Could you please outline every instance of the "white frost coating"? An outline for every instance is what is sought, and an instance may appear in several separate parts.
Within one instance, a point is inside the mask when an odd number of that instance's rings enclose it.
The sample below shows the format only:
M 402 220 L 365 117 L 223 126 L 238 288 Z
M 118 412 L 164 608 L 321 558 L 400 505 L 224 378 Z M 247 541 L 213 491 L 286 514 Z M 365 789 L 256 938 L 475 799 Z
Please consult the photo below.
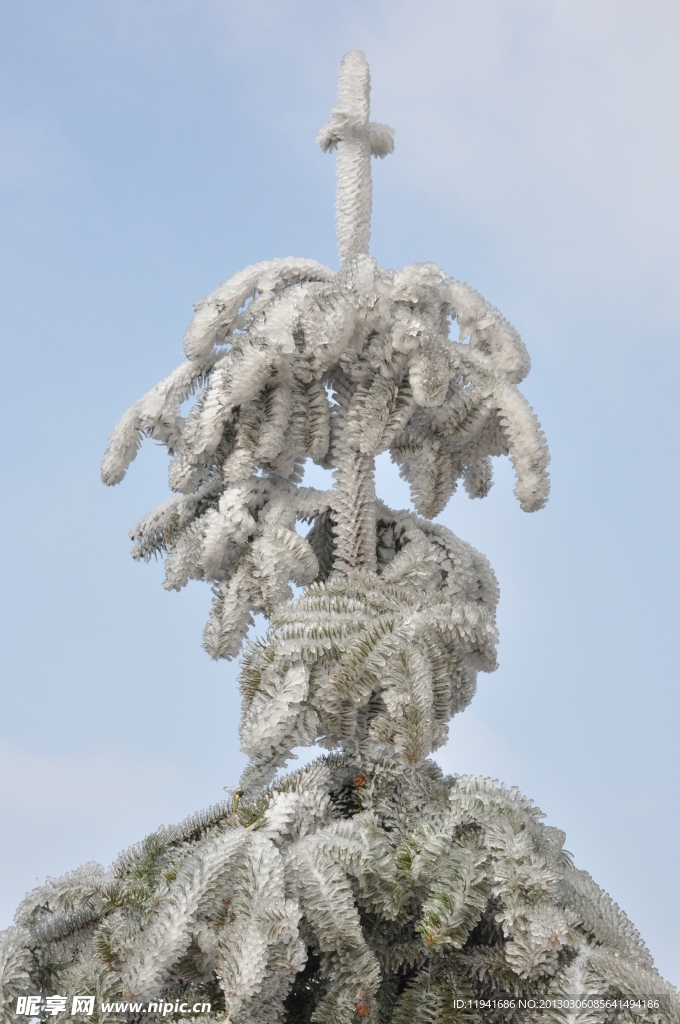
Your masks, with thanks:
M 547 499 L 546 489 L 544 485 L 547 471 L 548 455 L 542 431 L 535 415 L 523 396 L 515 389 L 507 385 L 500 391 L 498 398 L 498 417 L 516 471 L 517 481 L 514 491 L 524 511 L 533 511 L 543 507 Z
M 149 436 L 166 445 L 169 452 L 173 452 L 180 441 L 182 431 L 181 404 L 188 398 L 192 396 L 213 368 L 215 358 L 208 356 L 190 363 L 184 363 L 136 402 L 123 416 L 113 431 L 103 460 L 101 473 L 103 482 L 108 485 L 119 483 L 123 478 L 130 463 L 135 457 L 143 436 Z
M 516 384 L 525 378 L 530 369 L 530 360 L 527 350 L 515 328 L 477 292 L 473 290 L 466 284 L 451 281 L 450 291 L 453 313 L 457 320 L 459 328 L 460 340 L 470 337 L 471 346 L 494 355 L 498 363 L 511 381 Z
M 207 298 L 199 300 L 196 305 L 194 319 L 185 332 L 184 346 L 187 357 L 194 360 L 208 355 L 214 345 L 223 344 L 227 341 L 232 331 L 239 329 L 238 313 L 242 306 L 250 299 L 257 295 L 270 297 L 282 288 L 304 280 L 331 280 L 333 272 L 315 261 L 289 258 L 281 260 L 266 261 L 246 268 L 213 291 Z
M 449 718 L 465 708 L 475 693 L 477 673 L 495 669 L 497 584 L 487 558 L 430 519 L 442 511 L 461 479 L 470 497 L 485 497 L 492 483 L 492 457 L 509 455 L 516 471 L 516 494 L 524 511 L 539 509 L 548 498 L 548 452 L 540 426 L 517 386 L 529 371 L 529 357 L 515 329 L 480 295 L 427 262 L 387 271 L 369 256 L 372 157 L 393 152 L 393 130 L 369 122 L 369 71 L 364 55 L 356 50 L 342 59 L 338 102 L 318 140 L 324 150 L 337 150 L 339 274 L 309 259 L 274 260 L 244 269 L 196 305 L 181 366 L 131 407 L 113 431 L 101 470 L 106 484 L 120 482 L 144 435 L 163 443 L 171 456 L 169 480 L 174 496 L 141 519 L 131 534 L 135 559 L 164 556 L 168 590 L 202 579 L 215 595 L 203 642 L 212 658 L 235 657 L 256 612 L 270 619 L 267 636 L 248 645 L 241 666 L 241 742 L 249 761 L 234 799 L 157 833 L 121 856 L 107 872 L 92 864 L 34 890 L 16 913 L 17 928 L 0 935 L 0 1023 L 9 1024 L 22 992 L 92 992 L 101 1001 L 151 997 L 212 1005 L 195 1020 L 249 1024 L 349 1024 L 363 1018 L 381 1024 L 431 1024 L 456 1019 L 460 996 L 480 1001 L 658 993 L 665 1001 L 650 1021 L 679 1024 L 678 994 L 657 976 L 647 949 L 628 919 L 563 850 L 564 839 L 519 792 L 479 778 L 444 779 L 427 757 L 447 740 Z M 408 483 L 418 514 L 391 510 L 375 496 L 374 459 L 387 449 Z M 316 743 L 332 752 L 329 756 L 265 789 L 295 750 Z M 333 487 L 324 491 L 300 485 L 308 458 L 334 473 Z M 536 1024 L 536 1016 L 519 1013 L 511 1020 Z M 307 588 L 294 599 L 291 584 Z
M 369 122 L 370 100 L 370 72 L 364 53 L 358 50 L 349 52 L 342 58 L 339 75 L 338 104 L 332 108 L 330 121 L 321 129 L 317 141 L 324 153 L 337 149 L 337 167 L 336 219 L 339 252 L 343 263 L 350 255 L 369 252 L 372 189 L 370 159 L 372 155 L 383 157 L 394 150 L 394 131 L 389 126 Z
M 526 1000 L 645 996 L 659 999 L 659 1007 L 643 1017 L 664 1024 L 678 1024 L 680 1004 L 677 991 L 658 976 L 649 953 L 632 923 L 586 873 L 576 870 L 564 848 L 564 834 L 542 823 L 543 814 L 518 791 L 480 777 L 445 778 L 432 762 L 410 767 L 395 755 L 376 759 L 331 756 L 289 776 L 254 800 L 229 801 L 170 829 L 162 829 L 119 857 L 108 873 L 90 866 L 40 888 L 27 898 L 17 913 L 18 927 L 0 935 L 0 1002 L 3 1024 L 15 1023 L 16 994 L 37 990 L 35 958 L 38 952 L 43 993 L 92 992 L 100 1001 L 126 999 L 133 990 L 174 1004 L 178 992 L 187 1004 L 211 1002 L 211 1011 L 193 1019 L 240 1024 L 285 1024 L 302 1019 L 350 1024 L 365 1016 L 389 1024 L 429 1024 L 456 1020 L 448 1009 L 455 998 Z M 567 1012 L 554 1020 L 617 1021 L 624 1015 L 574 1016 Z M 519 1012 L 511 1020 L 535 1024 L 536 1015 Z M 469 1019 L 481 1024 L 489 1017 L 482 1011 Z
M 284 898 L 285 882 L 284 861 L 277 847 L 265 834 L 255 832 L 250 838 L 246 857 L 235 874 L 229 924 L 222 929 L 218 941 L 219 951 L 217 965 L 226 1001 L 228 1014 L 231 1019 L 239 1019 L 243 1005 L 248 1003 L 250 1016 L 259 1009 L 262 1021 L 269 1019 L 264 1011 L 268 1002 L 282 1000 L 286 995 L 295 974 L 305 964 L 306 952 L 298 932 L 301 911 L 297 901 Z
M 152 920 L 142 939 L 136 945 L 135 953 L 123 975 L 124 989 L 130 997 L 149 998 L 156 993 L 167 969 L 181 954 L 190 942 L 192 925 L 202 900 L 210 900 L 211 890 L 215 891 L 219 879 L 229 867 L 231 861 L 249 837 L 245 829 L 239 828 L 220 833 L 201 844 L 179 868 L 176 878 L 170 886 L 160 912 Z
M 493 671 L 495 664 L 497 583 L 486 559 L 443 527 L 431 524 L 410 513 L 393 513 L 379 502 L 377 506 L 377 575 L 336 576 L 308 588 L 304 596 L 276 610 L 265 644 L 250 645 L 242 660 L 243 721 L 248 725 L 243 747 L 253 760 L 240 783 L 246 790 L 268 782 L 293 748 L 315 742 L 330 749 L 338 747 L 371 756 L 381 749 L 398 750 L 408 763 L 416 763 L 447 740 L 449 717 L 465 708 L 475 692 L 477 670 Z M 297 704 L 285 698 L 282 681 L 290 664 L 305 664 L 309 678 L 309 693 Z M 324 550 L 320 531 L 307 536 L 315 550 Z
M 287 727 L 296 716 L 300 706 L 307 696 L 309 683 L 309 671 L 302 663 L 290 667 L 283 677 L 275 674 L 271 674 L 250 705 L 247 714 L 243 716 L 240 732 L 243 750 L 247 753 L 256 753 L 259 747 L 276 746 L 286 733 Z
M 8 1023 L 16 1019 L 15 1014 L 18 997 L 27 993 L 31 987 L 29 974 L 30 960 L 29 946 L 32 938 L 29 930 L 17 927 L 11 927 L 0 933 L 0 1021 Z
M 492 484 L 491 456 L 510 454 L 517 473 L 516 493 L 524 510 L 540 509 L 548 495 L 548 453 L 540 427 L 514 383 L 528 367 L 525 350 L 513 329 L 481 298 L 428 263 L 393 272 L 381 269 L 370 256 L 354 255 L 337 276 L 305 261 L 279 261 L 253 268 L 233 290 L 228 322 L 238 302 L 257 291 L 249 305 L 237 315 L 229 349 L 189 360 L 131 408 L 113 433 L 103 471 L 109 483 L 120 478 L 145 432 L 166 444 L 171 455 L 170 484 L 182 494 L 145 517 L 133 532 L 137 557 L 166 554 L 166 587 L 179 590 L 192 578 L 211 583 L 217 597 L 204 643 L 214 657 L 234 657 L 254 611 L 268 614 L 290 595 L 289 580 L 303 586 L 316 578 L 378 570 L 373 459 L 388 448 L 410 486 L 416 509 L 429 518 L 442 511 L 461 478 L 471 497 L 484 497 Z M 308 457 L 335 471 L 332 491 L 302 493 L 299 484 L 303 463 Z M 311 519 L 318 550 L 296 534 L 296 520 Z M 452 342 L 447 338 L 454 315 L 470 343 Z M 180 403 L 195 391 L 196 403 L 185 418 L 180 413 Z
M 268 616 L 272 628 L 265 642 L 248 651 L 243 664 L 242 744 L 252 759 L 242 783 L 249 790 L 268 781 L 296 746 L 314 742 L 363 754 L 390 749 L 416 764 L 445 741 L 449 717 L 466 706 L 474 693 L 477 671 L 494 669 L 496 585 L 487 562 L 448 532 L 383 506 L 375 497 L 374 458 L 388 449 L 408 484 L 418 513 L 430 519 L 442 511 L 461 479 L 470 497 L 485 497 L 492 484 L 492 456 L 510 455 L 517 477 L 515 491 L 524 511 L 534 511 L 547 501 L 549 455 L 540 426 L 516 385 L 530 369 L 527 352 L 514 328 L 477 293 L 428 262 L 386 271 L 368 254 L 371 202 L 371 157 L 393 151 L 393 130 L 369 121 L 370 77 L 364 54 L 352 50 L 341 61 L 338 102 L 318 139 L 323 150 L 337 150 L 339 274 L 309 259 L 274 260 L 246 268 L 199 303 L 185 337 L 186 362 L 131 407 L 114 431 L 102 466 L 106 483 L 119 481 L 145 433 L 166 445 L 172 458 L 168 480 L 178 495 L 143 518 L 132 532 L 135 558 L 165 557 L 166 588 L 179 590 L 194 578 L 210 583 L 215 597 L 202 642 L 212 658 L 236 657 L 255 613 Z M 310 458 L 333 472 L 334 486 L 325 492 L 299 486 L 305 461 Z M 291 584 L 312 589 L 295 603 Z M 185 417 L 179 407 L 193 395 L 196 401 Z M 449 340 L 456 320 L 461 340 Z

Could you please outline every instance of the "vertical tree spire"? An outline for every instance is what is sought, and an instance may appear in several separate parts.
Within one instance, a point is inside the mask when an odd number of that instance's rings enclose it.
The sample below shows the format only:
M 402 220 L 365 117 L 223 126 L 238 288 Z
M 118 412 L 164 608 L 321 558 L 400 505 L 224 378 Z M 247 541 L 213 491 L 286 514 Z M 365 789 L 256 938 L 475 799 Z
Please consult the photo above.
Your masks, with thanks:
M 355 50 L 345 54 L 341 61 L 339 74 L 338 103 L 332 108 L 330 120 L 321 130 L 316 142 L 327 153 L 337 148 L 337 166 L 336 219 L 339 254 L 343 263 L 351 254 L 368 252 L 372 203 L 372 190 L 370 160 L 371 155 L 383 157 L 394 150 L 394 130 L 386 125 L 370 122 L 370 70 L 363 51 Z

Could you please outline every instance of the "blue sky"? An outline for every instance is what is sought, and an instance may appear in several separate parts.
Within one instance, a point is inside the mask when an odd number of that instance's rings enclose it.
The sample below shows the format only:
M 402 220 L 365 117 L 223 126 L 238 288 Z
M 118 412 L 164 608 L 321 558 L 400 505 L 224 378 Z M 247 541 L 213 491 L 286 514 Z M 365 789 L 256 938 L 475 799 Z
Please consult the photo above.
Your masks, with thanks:
M 5 382 L 1 529 L 0 927 L 35 881 L 93 859 L 105 863 L 148 831 L 219 800 L 241 771 L 235 665 L 212 663 L 199 647 L 211 593 L 196 583 L 178 595 L 163 592 L 161 565 L 139 566 L 128 557 L 127 529 L 167 493 L 161 449 L 147 444 L 122 486 L 109 491 L 99 483 L 99 462 L 112 426 L 128 405 L 178 363 L 192 303 L 246 264 L 291 253 L 337 265 L 333 218 L 334 164 L 313 142 L 335 99 L 337 64 L 346 49 L 363 48 L 372 64 L 374 117 L 396 128 L 396 153 L 374 167 L 373 254 L 387 267 L 428 259 L 482 291 L 521 331 L 534 361 L 523 389 L 539 415 L 551 446 L 553 494 L 546 510 L 526 516 L 514 501 L 509 466 L 497 465 L 496 485 L 484 503 L 457 494 L 440 520 L 489 556 L 501 585 L 499 671 L 481 678 L 472 706 L 455 720 L 439 761 L 448 771 L 487 774 L 521 787 L 568 836 L 566 846 L 634 920 L 666 978 L 680 984 L 678 597 L 679 144 L 680 10 L 667 2 L 521 0 L 288 2 L 0 1 L 0 334 Z M 378 490 L 395 507 L 409 502 L 403 484 L 383 459 Z

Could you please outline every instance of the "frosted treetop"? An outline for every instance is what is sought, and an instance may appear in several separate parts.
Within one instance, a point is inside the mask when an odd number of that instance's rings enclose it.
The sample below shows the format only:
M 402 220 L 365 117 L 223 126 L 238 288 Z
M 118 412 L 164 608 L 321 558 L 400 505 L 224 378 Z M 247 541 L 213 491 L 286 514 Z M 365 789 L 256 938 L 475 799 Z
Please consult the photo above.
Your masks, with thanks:
M 181 589 L 191 578 L 209 582 L 215 596 L 203 643 L 213 658 L 235 657 L 255 613 L 265 614 L 273 627 L 263 650 L 251 651 L 244 663 L 244 744 L 256 764 L 266 732 L 265 769 L 291 745 L 320 742 L 360 751 L 379 741 L 405 752 L 414 764 L 445 739 L 448 719 L 472 698 L 477 670 L 494 668 L 496 583 L 486 559 L 442 527 L 427 522 L 443 510 L 461 478 L 470 497 L 484 498 L 492 483 L 492 456 L 510 455 L 516 471 L 515 492 L 524 511 L 540 509 L 548 497 L 548 451 L 539 424 L 517 386 L 530 370 L 528 353 L 515 329 L 479 294 L 427 262 L 387 271 L 368 254 L 371 204 L 371 156 L 393 151 L 393 129 L 369 121 L 369 71 L 364 55 L 356 50 L 342 58 L 338 102 L 317 140 L 323 150 L 337 150 L 337 222 L 341 267 L 339 272 L 309 259 L 276 259 L 246 268 L 199 302 L 184 338 L 185 361 L 129 409 L 112 433 L 101 471 L 106 484 L 120 482 L 145 435 L 166 445 L 170 457 L 169 484 L 174 496 L 142 518 L 131 534 L 135 559 L 165 556 L 167 589 Z M 392 510 L 376 499 L 373 460 L 387 450 L 409 486 L 418 516 Z M 335 483 L 327 491 L 301 485 L 307 459 L 332 471 Z M 427 691 L 411 697 L 420 725 L 406 724 L 408 700 L 401 691 L 416 679 Z M 312 588 L 300 602 L 292 602 L 291 583 Z M 341 685 L 330 662 L 340 660 L 347 679 Z
M 360 51 L 350 51 L 341 60 L 339 79 L 339 103 L 331 110 L 331 120 L 321 129 L 317 142 L 325 153 L 337 149 L 337 195 L 336 204 L 338 247 L 343 263 L 350 255 L 369 252 L 372 187 L 370 161 L 371 155 L 383 157 L 394 150 L 394 130 L 386 125 L 370 122 L 370 71 L 364 54 Z

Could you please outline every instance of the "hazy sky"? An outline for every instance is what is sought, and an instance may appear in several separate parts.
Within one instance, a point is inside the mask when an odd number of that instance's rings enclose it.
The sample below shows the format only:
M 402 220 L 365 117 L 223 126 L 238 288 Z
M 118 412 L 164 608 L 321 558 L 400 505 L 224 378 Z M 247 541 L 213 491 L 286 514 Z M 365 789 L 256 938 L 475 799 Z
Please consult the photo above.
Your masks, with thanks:
M 195 583 L 178 595 L 163 592 L 161 565 L 139 566 L 128 557 L 127 529 L 166 494 L 164 455 L 148 443 L 122 486 L 109 491 L 99 483 L 99 463 L 110 429 L 129 404 L 177 364 L 192 303 L 246 264 L 291 253 L 337 265 L 333 218 L 334 164 L 313 142 L 335 99 L 338 60 L 347 49 L 363 48 L 372 66 L 374 118 L 396 128 L 396 153 L 374 167 L 373 254 L 387 267 L 429 259 L 479 290 L 523 333 L 534 363 L 523 389 L 540 417 L 552 450 L 553 495 L 546 510 L 526 516 L 513 498 L 511 471 L 500 463 L 491 497 L 480 503 L 458 494 L 439 519 L 488 555 L 501 583 L 499 671 L 481 678 L 473 705 L 452 724 L 450 744 L 436 755 L 447 771 L 483 773 L 521 787 L 567 835 L 567 848 L 630 915 L 666 977 L 680 985 L 678 598 L 678 402 L 680 147 L 680 7 L 668 1 L 434 0 L 344 3 L 180 0 L 5 0 L 0 3 L 0 331 L 5 399 L 1 517 L 0 928 L 36 880 L 113 856 L 154 828 L 220 800 L 241 773 L 235 665 L 212 663 L 199 647 L 211 592 Z M 395 507 L 409 502 L 405 487 L 383 458 L 378 490 Z

